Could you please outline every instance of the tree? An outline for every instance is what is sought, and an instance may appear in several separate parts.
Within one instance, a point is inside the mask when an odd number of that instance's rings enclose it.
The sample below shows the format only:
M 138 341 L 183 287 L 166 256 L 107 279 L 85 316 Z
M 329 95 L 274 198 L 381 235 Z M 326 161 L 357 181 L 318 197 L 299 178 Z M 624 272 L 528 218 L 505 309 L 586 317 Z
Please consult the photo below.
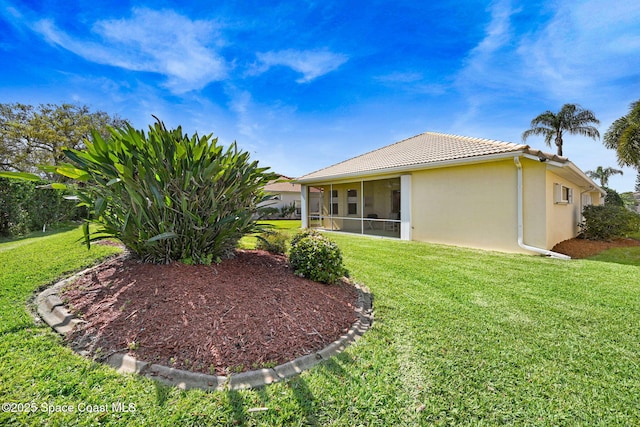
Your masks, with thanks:
M 604 144 L 607 148 L 616 150 L 619 166 L 630 166 L 640 170 L 640 99 L 630 105 L 630 110 L 628 114 L 614 121 L 607 131 L 604 136 Z
M 640 192 L 640 170 L 637 175 L 635 186 L 635 190 L 636 192 Z
M 565 104 L 557 114 L 547 111 L 534 118 L 530 124 L 532 128 L 522 133 L 522 138 L 524 142 L 530 135 L 541 135 L 545 137 L 545 143 L 551 148 L 551 141 L 554 140 L 559 157 L 563 155 L 563 137 L 564 133 L 581 135 L 594 139 L 600 138 L 599 132 L 592 124 L 598 124 L 600 123 L 592 111 L 584 109 L 575 104 Z
M 608 187 L 608 181 L 610 176 L 617 174 L 623 175 L 623 171 L 609 167 L 605 168 L 599 165 L 595 171 L 586 171 L 587 176 L 593 179 L 596 179 L 600 181 L 600 187 Z
M 116 116 L 112 117 L 102 111 L 91 112 L 89 107 L 70 104 L 57 105 L 53 104 L 42 104 L 37 107 L 18 103 L 12 104 L 0 104 L 0 170 L 38 173 L 51 179 L 55 176 L 43 174 L 38 168 L 38 164 L 57 165 L 64 162 L 63 148 L 80 149 L 84 148 L 84 141 L 91 137 L 91 131 L 95 130 L 106 139 L 109 135 L 108 126 L 115 127 L 121 127 L 129 122 Z

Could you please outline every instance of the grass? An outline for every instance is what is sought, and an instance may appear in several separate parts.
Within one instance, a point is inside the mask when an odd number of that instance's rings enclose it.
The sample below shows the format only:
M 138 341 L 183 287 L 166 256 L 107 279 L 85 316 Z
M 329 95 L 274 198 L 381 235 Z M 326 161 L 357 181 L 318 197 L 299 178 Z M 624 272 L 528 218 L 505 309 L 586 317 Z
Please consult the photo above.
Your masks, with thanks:
M 589 257 L 590 260 L 617 263 L 638 266 L 640 266 L 640 246 L 633 247 L 626 247 L 609 249 L 591 257 Z
M 595 261 L 610 262 L 631 265 L 640 266 L 640 246 L 635 246 L 631 247 L 624 247 L 610 249 L 588 258 Z M 628 236 L 630 238 L 640 240 L 640 231 L 639 231 Z
M 341 354 L 294 379 L 257 390 L 207 393 L 163 387 L 145 378 L 117 375 L 113 370 L 79 357 L 63 346 L 60 339 L 46 327 L 36 326 L 24 307 L 36 288 L 110 254 L 114 248 L 96 247 L 88 252 L 75 242 L 81 232 L 74 230 L 37 239 L 25 239 L 16 247 L 10 242 L 0 243 L 0 329 L 0 394 L 2 402 L 35 403 L 36 412 L 0 412 L 0 425 L 298 425 L 370 426 L 385 425 L 639 425 L 640 421 L 640 267 L 592 260 L 561 261 L 520 255 L 510 255 L 419 243 L 330 234 L 339 243 L 352 278 L 370 287 L 374 294 L 375 324 L 361 340 Z M 73 413 L 44 411 L 46 405 L 67 405 L 77 410 Z M 77 412 L 89 405 L 108 405 L 104 412 Z M 116 401 L 136 412 L 117 412 L 110 407 Z
M 285 234 L 291 237 L 295 232 L 299 230 L 301 226 L 301 220 L 265 220 L 258 223 L 264 225 L 271 227 L 274 230 Z M 242 249 L 253 249 L 256 244 L 256 235 L 250 235 L 242 238 L 238 245 Z

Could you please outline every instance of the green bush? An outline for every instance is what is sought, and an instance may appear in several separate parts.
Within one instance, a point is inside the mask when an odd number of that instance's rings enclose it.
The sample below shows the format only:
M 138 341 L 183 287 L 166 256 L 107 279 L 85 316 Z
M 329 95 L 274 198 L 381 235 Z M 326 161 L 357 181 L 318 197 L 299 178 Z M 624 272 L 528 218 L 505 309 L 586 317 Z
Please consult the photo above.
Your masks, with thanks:
M 28 213 L 25 206 L 34 190 L 34 185 L 30 182 L 15 181 L 4 178 L 0 178 L 0 235 L 7 236 L 19 235 L 28 232 Z
M 616 238 L 624 237 L 640 230 L 640 215 L 620 206 L 610 205 L 604 205 L 602 206 L 586 206 L 583 211 L 583 215 L 586 221 L 580 224 L 583 237 L 594 240 L 610 240 Z
M 316 237 L 321 238 L 324 236 L 317 231 L 313 229 L 303 229 L 295 234 L 292 238 L 290 242 L 290 246 L 293 247 L 298 245 L 299 241 L 303 239 L 311 236 L 312 237 Z
M 290 265 L 294 269 L 295 273 L 302 276 L 318 282 L 330 284 L 336 283 L 339 279 L 347 274 L 347 272 L 343 265 L 342 255 L 340 250 L 336 243 L 328 239 L 322 235 L 312 230 L 306 230 L 295 235 L 292 240 L 289 257 Z
M 262 233 L 262 235 L 257 236 L 256 249 L 264 250 L 276 254 L 285 254 L 287 249 L 287 243 L 288 237 L 283 233 L 276 231 L 269 230 Z
M 66 221 L 80 219 L 81 210 L 75 206 L 75 202 L 65 199 L 65 190 L 39 189 L 37 188 L 48 184 L 41 181 L 21 181 L 10 179 L 0 178 L 0 235 L 9 236 L 15 236 L 25 234 L 31 231 L 38 230 Z
M 279 209 L 274 207 L 261 207 L 259 208 L 258 209 L 258 217 L 261 219 L 266 219 L 274 217 L 279 213 Z
M 159 119 L 146 134 L 129 126 L 119 129 L 110 129 L 111 137 L 106 141 L 94 131 L 91 141 L 86 141 L 86 150 L 65 150 L 65 154 L 73 163 L 53 168 L 59 174 L 85 182 L 76 188 L 78 197 L 91 210 L 91 221 L 99 225 L 98 230 L 90 233 L 87 222 L 84 227 L 86 243 L 105 237 L 115 237 L 145 262 L 166 263 L 176 260 L 203 265 L 230 255 L 243 235 L 254 231 L 257 205 L 265 199 L 262 187 L 277 176 L 259 167 L 257 161 L 250 162 L 248 152 L 239 151 L 235 143 L 225 150 L 209 135 L 188 137 L 180 128 L 168 131 Z
M 614 190 L 606 187 L 604 187 L 605 192 L 606 190 L 606 195 L 604 200 L 604 204 L 606 205 L 613 206 L 624 206 L 624 201 L 620 194 Z

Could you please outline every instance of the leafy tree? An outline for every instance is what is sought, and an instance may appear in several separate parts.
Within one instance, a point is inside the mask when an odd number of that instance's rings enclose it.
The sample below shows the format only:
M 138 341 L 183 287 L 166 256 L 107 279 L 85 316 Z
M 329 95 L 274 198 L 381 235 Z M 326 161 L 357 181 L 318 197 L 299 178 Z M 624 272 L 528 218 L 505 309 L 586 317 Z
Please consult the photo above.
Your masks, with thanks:
M 640 100 L 632 103 L 628 114 L 614 121 L 607 131 L 604 136 L 604 145 L 608 148 L 616 150 L 619 166 L 630 166 L 640 170 Z
M 65 161 L 63 148 L 80 149 L 84 148 L 84 140 L 90 138 L 92 130 L 96 130 L 104 138 L 108 138 L 109 134 L 108 127 L 120 127 L 128 122 L 116 116 L 112 117 L 102 111 L 91 112 L 89 107 L 70 104 L 57 105 L 53 104 L 42 104 L 37 107 L 18 103 L 11 104 L 0 104 L 0 170 L 27 172 L 43 174 L 38 169 L 38 165 L 57 165 Z M 46 175 L 50 180 L 55 175 Z
M 599 165 L 595 171 L 586 171 L 587 176 L 593 179 L 599 180 L 601 187 L 607 187 L 609 178 L 613 175 L 618 174 L 623 175 L 623 172 L 624 171 L 609 167 L 605 168 Z
M 635 185 L 635 190 L 636 192 L 640 192 L 640 172 L 638 172 Z
M 533 119 L 530 124 L 532 127 L 521 135 L 524 142 L 530 135 L 541 135 L 545 137 L 545 143 L 551 148 L 551 141 L 554 140 L 559 157 L 563 155 L 563 137 L 565 133 L 585 136 L 594 139 L 600 138 L 599 132 L 592 124 L 598 124 L 600 123 L 592 111 L 584 109 L 575 104 L 565 104 L 557 114 L 550 111 L 546 111 Z

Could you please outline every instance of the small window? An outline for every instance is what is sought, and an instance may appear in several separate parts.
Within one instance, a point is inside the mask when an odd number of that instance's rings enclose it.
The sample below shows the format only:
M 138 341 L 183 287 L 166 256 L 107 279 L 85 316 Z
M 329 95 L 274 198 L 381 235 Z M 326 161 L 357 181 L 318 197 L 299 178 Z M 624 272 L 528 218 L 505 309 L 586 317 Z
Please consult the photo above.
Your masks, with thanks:
M 573 204 L 573 189 L 557 183 L 554 186 L 554 202 L 557 204 Z
M 333 203 L 332 206 L 332 210 L 331 214 L 334 215 L 338 215 L 338 203 Z
M 350 197 L 357 197 L 357 190 L 352 189 L 348 189 L 350 190 L 347 190 L 347 196 Z
M 357 215 L 357 203 L 348 203 L 348 214 L 351 215 Z
M 331 197 L 333 198 L 337 198 L 338 196 L 338 190 L 332 190 L 331 193 Z

